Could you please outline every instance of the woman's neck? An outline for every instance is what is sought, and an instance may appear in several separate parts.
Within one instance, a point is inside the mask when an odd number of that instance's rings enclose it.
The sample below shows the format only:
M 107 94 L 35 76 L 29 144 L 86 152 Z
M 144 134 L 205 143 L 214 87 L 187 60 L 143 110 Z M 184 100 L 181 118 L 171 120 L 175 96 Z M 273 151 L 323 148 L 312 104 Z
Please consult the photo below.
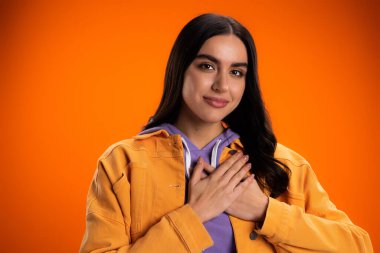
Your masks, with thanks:
M 201 149 L 205 146 L 212 140 L 223 132 L 224 128 L 221 122 L 213 123 L 203 123 L 181 119 L 179 118 L 173 125 L 177 127 L 181 131 L 189 138 L 194 145 Z

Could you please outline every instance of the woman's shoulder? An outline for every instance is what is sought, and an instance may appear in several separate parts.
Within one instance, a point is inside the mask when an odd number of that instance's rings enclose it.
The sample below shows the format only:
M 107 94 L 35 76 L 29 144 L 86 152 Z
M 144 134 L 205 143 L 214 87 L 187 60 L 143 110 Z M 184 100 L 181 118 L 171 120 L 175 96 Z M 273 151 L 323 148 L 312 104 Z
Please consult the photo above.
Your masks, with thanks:
M 162 140 L 167 139 L 165 140 L 170 141 L 168 132 L 164 130 L 155 131 L 148 133 L 135 135 L 115 142 L 107 146 L 101 155 L 100 154 L 99 160 L 103 160 L 108 159 L 113 156 L 118 156 L 119 153 L 126 154 L 131 153 L 131 152 L 144 150 L 145 152 L 152 153 L 156 148 L 158 138 L 162 141 Z
M 133 167 L 145 167 L 146 161 L 146 157 L 143 152 L 139 152 L 143 148 L 136 146 L 136 140 L 132 137 L 120 140 L 108 145 L 98 158 L 98 167 L 105 171 L 109 179 L 112 183 L 116 182 L 121 176 L 124 173 L 128 174 L 128 170 Z
M 300 167 L 306 165 L 310 166 L 310 165 L 306 158 L 304 157 L 294 150 L 280 143 L 277 143 L 276 148 L 274 154 L 274 158 L 287 163 L 291 163 L 293 165 L 297 167 Z
M 287 165 L 290 170 L 290 179 L 288 189 L 288 194 L 290 194 L 294 197 L 300 196 L 311 189 L 322 189 L 319 183 L 316 175 L 310 164 L 307 159 L 292 149 L 282 144 L 277 143 L 277 145 L 274 156 L 276 159 L 282 162 Z
M 99 160 L 103 160 L 106 159 L 112 154 L 119 151 L 119 150 L 124 149 L 129 146 L 129 144 L 132 140 L 132 138 L 126 138 L 128 139 L 124 139 L 116 141 L 108 145 L 103 151 L 99 157 Z

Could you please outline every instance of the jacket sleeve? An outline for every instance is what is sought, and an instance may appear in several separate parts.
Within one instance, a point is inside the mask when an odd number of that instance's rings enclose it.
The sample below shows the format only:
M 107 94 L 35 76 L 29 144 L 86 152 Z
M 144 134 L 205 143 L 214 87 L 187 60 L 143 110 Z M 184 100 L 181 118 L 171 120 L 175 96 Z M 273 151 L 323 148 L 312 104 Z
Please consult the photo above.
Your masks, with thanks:
M 256 228 L 256 232 L 264 236 L 269 242 L 273 244 L 277 252 L 323 252 L 330 253 L 334 252 L 357 253 L 373 253 L 373 249 L 371 243 L 368 233 L 361 228 L 353 224 L 345 213 L 337 208 L 329 199 L 327 192 L 323 189 L 318 180 L 309 163 L 303 165 L 305 170 L 303 178 L 295 179 L 303 181 L 305 207 L 304 209 L 297 205 L 291 205 L 273 198 L 269 198 L 269 202 L 266 217 L 261 229 Z
M 80 248 L 80 253 L 100 253 L 105 252 L 114 253 L 155 252 L 159 253 L 176 252 L 199 252 L 211 246 L 213 242 L 207 231 L 198 217 L 191 207 L 187 204 L 168 213 L 158 222 L 149 228 L 145 235 L 131 243 L 130 225 L 131 221 L 131 213 L 130 198 L 125 201 L 120 201 L 117 196 L 120 191 L 128 191 L 122 195 L 130 197 L 130 183 L 124 174 L 112 184 L 110 172 L 106 168 L 108 164 L 104 164 L 100 160 L 87 195 L 86 222 L 86 227 L 83 239 Z

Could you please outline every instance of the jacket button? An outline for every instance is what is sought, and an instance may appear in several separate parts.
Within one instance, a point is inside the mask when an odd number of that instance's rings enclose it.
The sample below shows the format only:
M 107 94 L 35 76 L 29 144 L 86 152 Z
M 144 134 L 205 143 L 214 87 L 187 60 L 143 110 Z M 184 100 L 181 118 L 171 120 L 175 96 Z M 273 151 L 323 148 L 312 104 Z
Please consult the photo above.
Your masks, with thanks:
M 256 240 L 256 239 L 258 236 L 258 234 L 254 231 L 253 230 L 250 234 L 250 239 L 252 240 Z

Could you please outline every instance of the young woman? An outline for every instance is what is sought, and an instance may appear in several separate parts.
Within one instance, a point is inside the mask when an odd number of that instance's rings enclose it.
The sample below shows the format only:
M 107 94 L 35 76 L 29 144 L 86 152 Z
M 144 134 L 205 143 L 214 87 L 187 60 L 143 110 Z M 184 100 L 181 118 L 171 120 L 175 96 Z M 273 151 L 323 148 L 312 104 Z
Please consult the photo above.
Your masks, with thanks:
M 294 151 L 277 142 L 265 108 L 258 82 L 256 49 L 253 40 L 247 29 L 231 17 L 212 14 L 203 14 L 193 19 L 183 28 L 174 44 L 166 69 L 164 93 L 156 113 L 138 135 L 111 145 L 99 158 L 98 166 L 88 193 L 86 229 L 80 249 L 80 253 L 95 252 L 216 252 L 220 253 L 241 252 L 355 252 L 359 253 L 373 252 L 369 236 L 364 230 L 353 224 L 345 213 L 336 208 L 321 185 L 307 160 Z

